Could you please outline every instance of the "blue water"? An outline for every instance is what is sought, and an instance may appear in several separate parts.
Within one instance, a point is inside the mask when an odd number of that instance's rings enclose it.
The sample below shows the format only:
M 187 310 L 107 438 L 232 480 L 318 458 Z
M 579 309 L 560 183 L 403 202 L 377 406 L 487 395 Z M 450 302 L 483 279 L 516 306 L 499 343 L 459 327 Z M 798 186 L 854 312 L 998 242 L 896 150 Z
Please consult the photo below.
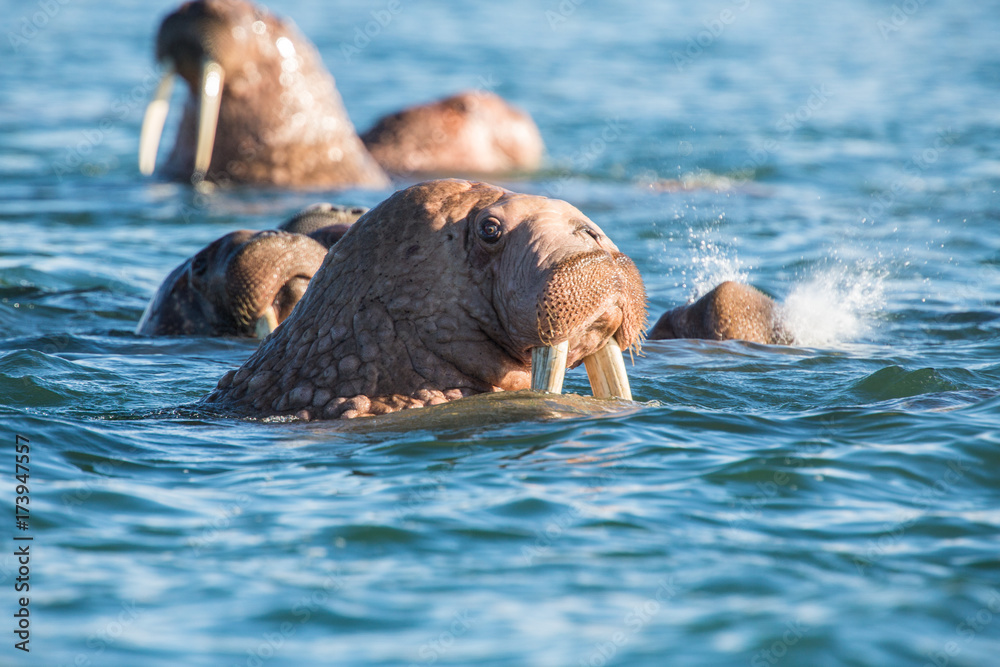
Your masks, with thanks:
M 344 48 L 389 2 L 272 2 L 317 44 L 359 129 L 391 110 L 467 88 L 491 87 L 535 116 L 549 149 L 545 172 L 507 187 L 567 199 L 594 219 L 641 268 L 654 317 L 728 277 L 750 281 L 785 302 L 802 346 L 784 347 L 692 341 L 649 342 L 629 370 L 638 405 L 509 397 L 367 423 L 266 423 L 208 417 L 188 407 L 252 352 L 252 340 L 136 337 L 132 332 L 146 302 L 170 268 L 228 230 L 270 228 L 291 211 L 319 200 L 372 206 L 388 192 L 308 193 L 242 189 L 199 196 L 183 186 L 140 178 L 135 160 L 140 117 L 153 85 L 152 36 L 169 3 L 0 2 L 0 100 L 0 494 L 6 526 L 0 533 L 0 663 L 18 665 L 996 665 L 1000 659 L 1000 90 L 1000 2 L 643 2 L 406 3 L 348 62 Z M 30 655 L 15 649 L 15 535 L 30 535 Z M 14 529 L 14 445 L 16 434 L 30 439 L 30 531 Z M 572 371 L 567 389 L 588 394 L 583 371 Z

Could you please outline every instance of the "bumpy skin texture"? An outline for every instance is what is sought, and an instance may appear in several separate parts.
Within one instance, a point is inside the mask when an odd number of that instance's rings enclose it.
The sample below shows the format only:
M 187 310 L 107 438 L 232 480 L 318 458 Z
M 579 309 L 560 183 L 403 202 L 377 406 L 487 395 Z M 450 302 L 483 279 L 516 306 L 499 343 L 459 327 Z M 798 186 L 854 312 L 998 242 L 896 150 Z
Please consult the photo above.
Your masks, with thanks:
M 264 341 L 243 367 L 224 376 L 205 402 L 239 413 L 259 416 L 285 414 L 307 419 L 365 416 L 438 403 L 474 393 L 529 388 L 532 348 L 568 339 L 570 366 L 601 348 L 613 336 L 624 350 L 637 343 L 645 320 L 645 292 L 637 269 L 592 222 L 567 202 L 517 194 L 487 184 L 448 180 L 422 183 L 397 193 L 363 216 L 330 252 L 292 316 Z
M 305 208 L 280 225 L 279 230 L 308 235 L 328 248 L 335 244 L 346 232 L 354 222 L 370 209 L 359 206 L 350 207 L 322 202 Z
M 164 170 L 169 177 L 186 180 L 192 177 L 197 130 L 196 92 L 201 82 L 200 63 L 205 56 L 220 63 L 225 73 L 221 105 L 213 153 L 206 181 L 308 188 L 357 186 L 379 188 L 388 186 L 388 177 L 363 146 L 344 108 L 331 75 L 326 70 L 314 46 L 290 24 L 249 3 L 238 0 L 203 0 L 184 4 L 163 20 L 157 37 L 156 52 L 158 60 L 172 62 L 191 90 L 174 148 Z
M 741 340 L 766 344 L 792 344 L 792 337 L 783 327 L 778 306 L 772 299 L 753 287 L 727 280 L 693 303 L 668 311 L 661 316 L 647 336 L 649 340 L 687 338 L 717 340 Z
M 241 229 L 221 237 L 173 270 L 161 285 L 150 302 L 137 328 L 137 334 L 148 335 L 255 336 L 255 321 L 270 309 L 278 323 L 286 319 L 304 293 L 310 280 L 324 259 L 327 249 L 317 241 L 304 235 L 273 231 L 255 232 Z
M 482 91 L 468 91 L 439 101 L 413 107 L 380 119 L 375 126 L 362 135 L 362 140 L 381 166 L 391 173 L 404 176 L 415 174 L 438 175 L 459 173 L 481 175 L 536 170 L 541 163 L 544 147 L 539 130 L 529 115 L 513 107 L 495 94 Z

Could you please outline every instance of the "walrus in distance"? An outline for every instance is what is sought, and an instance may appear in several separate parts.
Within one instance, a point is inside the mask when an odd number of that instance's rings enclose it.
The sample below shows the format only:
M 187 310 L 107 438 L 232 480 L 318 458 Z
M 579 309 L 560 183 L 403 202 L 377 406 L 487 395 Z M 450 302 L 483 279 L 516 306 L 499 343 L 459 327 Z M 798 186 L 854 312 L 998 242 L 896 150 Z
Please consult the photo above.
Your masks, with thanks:
M 325 68 L 315 47 L 289 22 L 243 0 L 197 0 L 182 5 L 162 21 L 156 40 L 156 58 L 164 67 L 164 75 L 145 114 L 140 139 L 139 164 L 142 174 L 152 175 L 175 74 L 186 80 L 190 92 L 173 149 L 161 171 L 171 179 L 294 188 L 386 188 L 390 183 L 386 170 L 403 177 L 418 175 L 483 175 L 537 169 L 544 149 L 538 130 L 531 118 L 490 92 L 480 91 L 459 94 L 442 102 L 417 106 L 381 119 L 366 135 L 367 149 L 349 118 L 331 75 Z

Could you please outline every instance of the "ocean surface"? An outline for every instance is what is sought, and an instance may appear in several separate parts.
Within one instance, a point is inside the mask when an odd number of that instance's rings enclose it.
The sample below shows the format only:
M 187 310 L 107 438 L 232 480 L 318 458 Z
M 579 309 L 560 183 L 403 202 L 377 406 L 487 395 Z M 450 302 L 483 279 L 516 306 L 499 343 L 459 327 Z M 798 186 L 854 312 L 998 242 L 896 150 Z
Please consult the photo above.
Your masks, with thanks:
M 503 394 L 364 422 L 276 423 L 201 415 L 194 403 L 253 352 L 254 340 L 138 337 L 133 331 L 149 297 L 171 269 L 213 239 L 237 228 L 265 229 L 316 200 L 373 206 L 391 191 L 301 192 L 246 188 L 199 195 L 183 185 L 140 177 L 136 162 L 140 118 L 158 77 L 151 46 L 156 27 L 173 2 L 0 1 L 0 482 L 0 665 L 552 665 L 786 665 L 999 665 L 1000 641 L 1000 3 L 908 0 L 656 2 L 271 2 L 270 10 L 293 19 L 319 48 L 359 129 L 392 110 L 469 88 L 490 88 L 533 114 L 547 143 L 546 169 L 527 180 L 498 182 L 512 189 L 567 199 L 591 217 L 640 266 L 652 319 L 730 277 L 753 283 L 783 303 L 801 344 L 791 347 L 704 341 L 649 341 L 629 369 L 636 403 Z M 30 451 L 27 530 L 15 526 L 17 436 Z M 30 592 L 17 592 L 20 548 L 28 544 Z M 26 597 L 30 654 L 17 649 L 22 597 Z M 179 118 L 184 91 L 177 87 L 161 159 Z M 590 394 L 581 368 L 568 373 L 567 392 Z

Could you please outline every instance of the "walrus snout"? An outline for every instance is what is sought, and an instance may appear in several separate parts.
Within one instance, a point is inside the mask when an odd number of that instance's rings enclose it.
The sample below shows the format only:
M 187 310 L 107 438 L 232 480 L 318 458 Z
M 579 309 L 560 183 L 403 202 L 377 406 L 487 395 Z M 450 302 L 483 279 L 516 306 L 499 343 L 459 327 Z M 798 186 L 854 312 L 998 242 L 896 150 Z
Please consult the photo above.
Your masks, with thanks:
M 532 351 L 532 388 L 559 393 L 565 369 L 583 362 L 586 366 L 594 395 L 600 397 L 614 396 L 631 400 L 631 394 L 622 356 L 622 349 L 638 348 L 646 318 L 646 296 L 641 276 L 633 261 L 619 251 L 600 248 L 570 256 L 556 267 L 539 300 L 537 308 L 539 335 L 544 344 Z M 592 235 L 597 244 L 607 238 L 587 225 L 583 232 Z

